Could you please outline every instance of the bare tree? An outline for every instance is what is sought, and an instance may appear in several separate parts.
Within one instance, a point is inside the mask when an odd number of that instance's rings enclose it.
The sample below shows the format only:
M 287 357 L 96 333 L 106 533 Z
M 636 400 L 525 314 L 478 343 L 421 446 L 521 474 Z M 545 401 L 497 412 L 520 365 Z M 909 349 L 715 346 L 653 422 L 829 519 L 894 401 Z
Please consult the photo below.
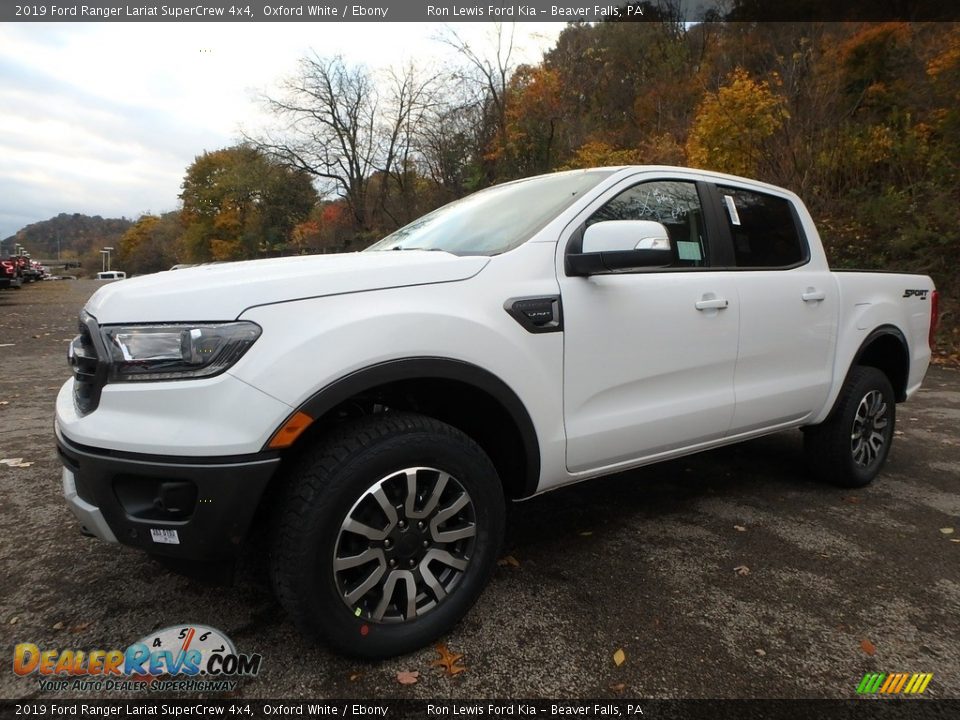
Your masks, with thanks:
M 493 53 L 488 57 L 481 55 L 453 29 L 448 26 L 438 39 L 458 52 L 466 62 L 466 66 L 453 74 L 456 80 L 474 88 L 477 94 L 477 99 L 485 109 L 485 122 L 478 130 L 479 149 L 492 149 L 494 157 L 502 157 L 507 144 L 507 112 L 509 99 L 508 90 L 509 82 L 515 68 L 513 59 L 515 27 L 511 24 L 508 29 L 498 22 L 495 29 Z M 495 167 L 487 167 L 488 181 L 495 179 Z M 495 147 L 488 148 L 491 142 Z
M 426 108 L 423 120 L 416 129 L 414 140 L 421 171 L 439 190 L 438 202 L 455 199 L 467 193 L 471 183 L 470 168 L 478 166 L 484 145 L 478 143 L 477 131 L 483 125 L 484 105 L 482 100 L 460 86 L 454 86 L 443 96 L 442 100 Z
M 378 170 L 383 173 L 383 189 L 380 195 L 380 209 L 395 224 L 412 219 L 411 212 L 415 203 L 411 195 L 410 178 L 414 176 L 418 165 L 416 135 L 428 121 L 430 112 L 443 104 L 437 83 L 438 75 L 420 72 L 414 64 L 410 63 L 401 70 L 391 70 L 387 72 L 388 100 L 381 118 L 380 127 L 381 146 L 379 156 Z M 402 210 L 402 217 L 398 217 L 388 204 L 391 185 L 396 187 Z
M 371 73 L 363 66 L 348 67 L 341 56 L 325 59 L 314 54 L 300 60 L 298 74 L 281 82 L 281 97 L 263 96 L 265 107 L 281 121 L 282 127 L 267 131 L 260 137 L 246 138 L 264 152 L 305 171 L 325 184 L 327 191 L 336 191 L 344 197 L 359 228 L 367 229 L 369 222 L 367 200 L 370 178 L 376 167 L 380 144 L 377 121 L 379 94 Z
M 399 70 L 376 73 L 363 66 L 349 66 L 342 57 L 322 58 L 314 54 L 301 59 L 297 75 L 282 81 L 280 95 L 262 97 L 266 108 L 280 121 L 279 126 L 247 139 L 264 152 L 311 174 L 328 193 L 334 192 L 345 199 L 357 228 L 363 231 L 395 225 L 409 219 L 408 176 L 416 164 L 414 136 L 430 110 L 438 101 L 436 76 L 420 72 L 412 63 Z M 400 204 L 390 202 L 396 194 L 400 196 Z

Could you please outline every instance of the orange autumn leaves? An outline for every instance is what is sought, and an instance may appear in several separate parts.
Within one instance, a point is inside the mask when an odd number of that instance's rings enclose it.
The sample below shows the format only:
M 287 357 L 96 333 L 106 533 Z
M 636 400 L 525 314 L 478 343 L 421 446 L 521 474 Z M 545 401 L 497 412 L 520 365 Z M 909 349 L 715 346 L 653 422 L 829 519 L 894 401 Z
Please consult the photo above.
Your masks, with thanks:
M 430 662 L 431 667 L 439 668 L 445 677 L 454 677 L 468 670 L 463 663 L 464 654 L 452 652 L 445 643 L 438 643 L 434 648 L 439 657 Z M 396 673 L 396 681 L 402 685 L 412 685 L 420 681 L 420 671 L 403 670 Z

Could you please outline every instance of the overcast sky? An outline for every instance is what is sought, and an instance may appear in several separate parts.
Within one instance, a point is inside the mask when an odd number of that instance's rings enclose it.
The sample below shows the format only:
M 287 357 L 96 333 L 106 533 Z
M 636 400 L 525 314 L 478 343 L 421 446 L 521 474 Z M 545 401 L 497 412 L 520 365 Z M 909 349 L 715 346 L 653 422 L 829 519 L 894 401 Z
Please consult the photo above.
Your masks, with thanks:
M 279 80 L 294 73 L 297 59 L 312 49 L 322 56 L 342 54 L 347 60 L 378 68 L 414 61 L 439 68 L 453 60 L 452 51 L 435 39 L 445 25 L 422 23 L 110 23 L 0 23 L 0 240 L 26 225 L 64 212 L 128 218 L 175 209 L 184 171 L 198 154 L 236 143 L 240 128 L 253 131 L 267 122 L 254 98 L 258 93 L 274 91 Z M 560 34 L 564 23 L 518 23 L 515 41 L 522 61 L 535 62 Z M 493 26 L 481 22 L 451 26 L 478 47 L 490 42 Z

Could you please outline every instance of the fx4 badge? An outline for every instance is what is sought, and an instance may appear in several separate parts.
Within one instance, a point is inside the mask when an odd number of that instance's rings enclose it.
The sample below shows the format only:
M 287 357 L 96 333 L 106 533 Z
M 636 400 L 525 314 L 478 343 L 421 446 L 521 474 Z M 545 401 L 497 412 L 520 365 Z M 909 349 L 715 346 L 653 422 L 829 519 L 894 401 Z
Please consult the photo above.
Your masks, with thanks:
M 926 299 L 929 290 L 925 289 L 906 289 L 902 297 L 907 298 L 912 297 L 916 297 L 920 299 Z

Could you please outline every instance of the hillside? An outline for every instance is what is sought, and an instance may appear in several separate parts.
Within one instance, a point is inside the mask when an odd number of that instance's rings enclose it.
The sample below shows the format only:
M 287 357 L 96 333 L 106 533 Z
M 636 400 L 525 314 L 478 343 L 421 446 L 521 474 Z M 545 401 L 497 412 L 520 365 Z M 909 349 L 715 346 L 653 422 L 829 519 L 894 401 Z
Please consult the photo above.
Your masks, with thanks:
M 5 252 L 12 249 L 15 243 L 23 244 L 35 259 L 53 259 L 58 257 L 58 247 L 60 257 L 73 259 L 96 253 L 103 247 L 116 247 L 121 237 L 132 224 L 130 220 L 123 218 L 105 218 L 77 213 L 70 214 L 62 213 L 52 218 L 27 225 L 13 235 L 3 239 L 2 244 Z

